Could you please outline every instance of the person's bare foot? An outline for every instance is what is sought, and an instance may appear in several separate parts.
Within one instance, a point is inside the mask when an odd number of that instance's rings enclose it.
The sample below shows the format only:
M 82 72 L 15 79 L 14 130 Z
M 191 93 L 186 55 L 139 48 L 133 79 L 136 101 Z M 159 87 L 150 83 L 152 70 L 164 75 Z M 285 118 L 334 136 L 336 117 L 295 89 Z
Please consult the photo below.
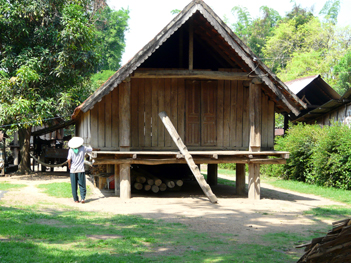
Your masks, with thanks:
M 81 203 L 85 203 L 85 200 L 82 200 Z
M 75 203 L 79 203 L 79 201 L 75 201 Z

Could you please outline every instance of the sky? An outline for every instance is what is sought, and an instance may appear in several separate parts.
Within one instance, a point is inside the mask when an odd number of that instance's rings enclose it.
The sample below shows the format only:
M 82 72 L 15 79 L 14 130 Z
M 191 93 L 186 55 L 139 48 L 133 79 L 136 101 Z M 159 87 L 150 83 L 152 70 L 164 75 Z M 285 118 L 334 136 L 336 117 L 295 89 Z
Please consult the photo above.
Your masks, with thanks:
M 115 10 L 122 8 L 130 10 L 129 30 L 126 34 L 126 47 L 122 59 L 122 66 L 129 60 L 164 28 L 174 17 L 171 13 L 172 10 L 177 9 L 181 10 L 192 0 L 107 0 L 108 5 Z M 205 0 L 205 3 L 210 6 L 219 17 L 223 19 L 225 15 L 231 22 L 235 22 L 235 18 L 231 13 L 231 9 L 235 6 L 239 6 L 246 7 L 251 14 L 252 18 L 256 18 L 260 16 L 259 7 L 263 6 L 267 6 L 276 10 L 282 16 L 292 9 L 293 5 L 289 0 L 249 0 L 245 1 L 227 0 Z M 351 19 L 350 15 L 351 5 L 351 0 L 342 0 L 341 7 L 338 18 L 338 24 L 341 26 L 351 25 Z M 314 14 L 317 15 L 322 8 L 326 0 L 296 0 L 297 4 L 304 8 L 309 8 L 314 7 Z

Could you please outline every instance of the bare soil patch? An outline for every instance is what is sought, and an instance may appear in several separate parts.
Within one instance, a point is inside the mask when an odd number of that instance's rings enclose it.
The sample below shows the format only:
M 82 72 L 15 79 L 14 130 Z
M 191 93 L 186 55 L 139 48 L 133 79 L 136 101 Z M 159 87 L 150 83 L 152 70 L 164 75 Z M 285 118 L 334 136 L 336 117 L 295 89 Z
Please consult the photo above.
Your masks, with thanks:
M 303 212 L 310 209 L 327 205 L 343 205 L 336 202 L 312 195 L 298 193 L 286 190 L 279 189 L 263 183 L 261 185 L 261 200 L 256 201 L 248 200 L 246 196 L 235 195 L 235 188 L 223 185 L 216 185 L 212 189 L 219 199 L 218 204 L 211 204 L 201 191 L 196 182 L 186 182 L 181 190 L 176 192 L 167 192 L 160 194 L 147 194 L 133 193 L 131 200 L 122 200 L 114 195 L 114 190 L 107 190 L 101 191 L 93 186 L 91 182 L 87 180 L 90 189 L 86 204 L 74 203 L 72 198 L 57 198 L 46 195 L 36 185 L 57 182 L 70 182 L 68 173 L 38 173 L 34 175 L 24 176 L 0 177 L 0 182 L 5 181 L 15 184 L 27 184 L 25 188 L 11 190 L 7 192 L 1 200 L 8 206 L 15 204 L 31 205 L 40 204 L 53 205 L 53 209 L 61 209 L 65 206 L 73 207 L 78 211 L 92 211 L 116 214 L 139 215 L 146 218 L 161 219 L 169 222 L 182 223 L 197 231 L 210 233 L 216 235 L 234 234 L 238 243 L 258 243 L 257 236 L 268 233 L 288 232 L 299 234 L 309 234 L 314 231 L 325 231 L 330 225 L 332 221 L 324 220 L 317 220 L 311 216 L 304 215 Z M 220 176 L 231 181 L 230 177 Z M 52 222 L 43 222 L 50 225 Z

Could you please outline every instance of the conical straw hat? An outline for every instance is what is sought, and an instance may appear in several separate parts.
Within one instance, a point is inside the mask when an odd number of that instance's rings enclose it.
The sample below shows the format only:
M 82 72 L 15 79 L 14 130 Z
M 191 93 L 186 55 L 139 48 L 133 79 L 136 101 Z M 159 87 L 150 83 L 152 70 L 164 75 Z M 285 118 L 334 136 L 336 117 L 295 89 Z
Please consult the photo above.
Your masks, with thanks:
M 69 147 L 75 149 L 73 148 L 77 148 L 83 145 L 84 141 L 83 138 L 79 137 L 74 137 L 70 139 L 68 143 L 68 145 Z

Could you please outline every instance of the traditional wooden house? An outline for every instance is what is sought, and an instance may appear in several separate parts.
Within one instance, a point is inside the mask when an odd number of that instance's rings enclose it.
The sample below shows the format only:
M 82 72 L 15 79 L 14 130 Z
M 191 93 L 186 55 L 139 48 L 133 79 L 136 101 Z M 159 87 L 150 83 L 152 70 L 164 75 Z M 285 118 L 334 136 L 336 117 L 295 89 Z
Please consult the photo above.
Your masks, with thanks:
M 259 176 L 260 164 L 271 163 L 284 163 L 289 153 L 274 151 L 274 112 L 285 112 L 297 115 L 307 106 L 279 80 L 252 52 L 213 11 L 205 2 L 198 0 L 190 2 L 166 27 L 83 103 L 74 111 L 72 118 L 76 120 L 76 134 L 84 138 L 86 143 L 102 150 L 94 153 L 95 164 L 114 165 L 116 181 L 120 181 L 120 189 L 116 188 L 116 192 L 120 191 L 121 198 L 131 198 L 130 171 L 130 164 L 150 164 L 148 165 L 186 163 L 158 115 L 162 111 L 166 112 L 196 164 L 209 164 L 208 182 L 216 183 L 218 163 L 237 163 L 237 194 L 243 194 L 245 190 L 245 164 L 249 165 L 249 179 L 248 192 L 249 198 L 260 199 L 260 181 Z M 270 156 L 278 157 L 273 160 Z
M 300 122 L 304 122 L 310 124 L 317 123 L 323 124 L 330 123 L 330 118 L 336 118 L 332 116 L 327 116 L 330 112 L 342 105 L 345 100 L 327 83 L 323 79 L 320 75 L 314 75 L 293 80 L 285 83 L 291 91 L 295 93 L 302 101 L 306 103 L 307 109 L 302 110 L 298 116 L 290 114 L 288 119 L 294 123 Z

